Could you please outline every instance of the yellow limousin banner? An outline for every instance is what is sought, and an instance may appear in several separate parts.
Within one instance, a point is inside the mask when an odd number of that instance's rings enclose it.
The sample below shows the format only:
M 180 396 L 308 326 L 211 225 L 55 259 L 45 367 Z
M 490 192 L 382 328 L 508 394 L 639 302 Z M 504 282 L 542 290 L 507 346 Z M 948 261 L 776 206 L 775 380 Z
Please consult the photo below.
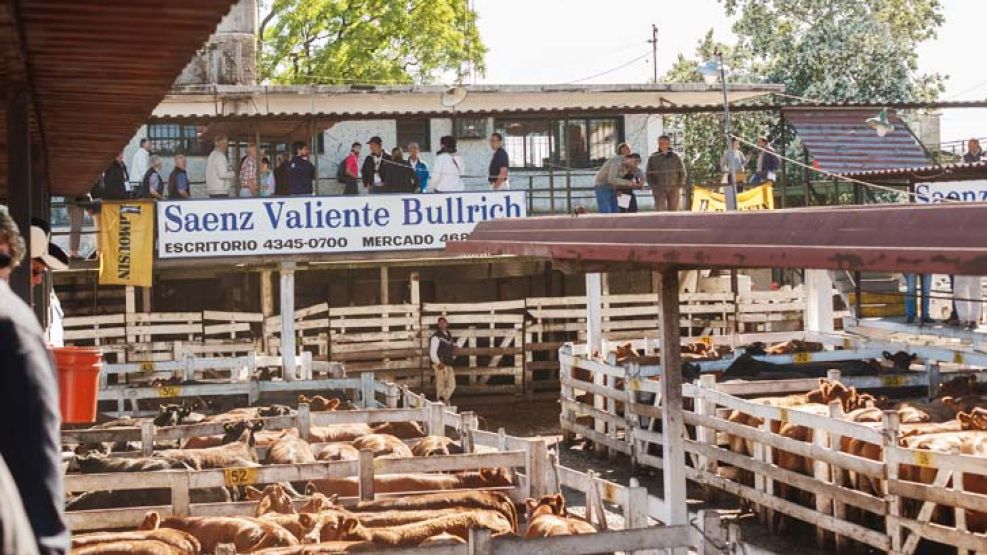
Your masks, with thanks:
M 756 210 L 773 209 L 773 182 L 768 182 L 738 194 L 738 210 Z M 707 189 L 697 186 L 694 187 L 691 211 L 701 212 L 722 211 L 726 210 L 725 198 L 724 194 L 713 192 Z
M 100 266 L 99 283 L 148 287 L 152 286 L 152 276 L 155 206 L 153 201 L 140 201 L 124 202 L 102 202 L 99 221 Z

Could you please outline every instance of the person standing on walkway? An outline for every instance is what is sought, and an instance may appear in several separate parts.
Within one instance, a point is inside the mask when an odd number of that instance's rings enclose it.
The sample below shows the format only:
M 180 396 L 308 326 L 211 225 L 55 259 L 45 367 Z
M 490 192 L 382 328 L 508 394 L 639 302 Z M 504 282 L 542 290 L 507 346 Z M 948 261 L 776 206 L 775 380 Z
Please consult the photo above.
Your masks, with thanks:
M 293 196 L 311 196 L 313 193 L 313 183 L 315 179 L 315 166 L 307 159 L 310 155 L 310 148 L 308 144 L 302 141 L 294 142 L 292 148 L 294 155 L 288 166 L 289 194 Z
M 363 146 L 358 142 L 354 142 L 351 146 L 351 151 L 341 163 L 337 177 L 343 186 L 343 195 L 359 195 L 359 190 L 358 186 L 359 178 L 359 155 Z
M 238 197 L 254 197 L 258 196 L 258 184 L 257 179 L 258 167 L 257 146 L 251 142 L 247 147 L 247 153 L 240 162 L 239 167 L 239 186 Z
M 770 181 L 774 181 L 780 164 L 779 159 L 774 149 L 770 144 L 767 137 L 762 136 L 757 139 L 757 145 L 759 148 L 759 152 L 756 164 L 756 170 L 754 175 L 750 181 L 750 185 L 758 185 L 763 182 Z
M 493 153 L 489 167 L 488 174 L 488 180 L 491 185 L 492 190 L 510 190 L 510 185 L 508 177 L 509 167 L 509 157 L 507 152 L 503 147 L 503 137 L 501 133 L 496 132 L 491 134 L 489 141 Z
M 271 160 L 266 156 L 261 159 L 260 172 L 260 185 L 259 196 L 264 197 L 270 197 L 274 195 L 276 186 L 274 174 L 271 168 Z
M 636 184 L 640 189 L 644 181 L 644 176 L 640 167 L 641 157 L 639 153 L 631 153 L 626 156 L 625 168 L 627 172 L 622 178 L 630 180 Z M 638 208 L 634 188 L 626 188 L 622 187 L 617 189 L 618 209 L 620 213 L 638 213 Z
M 287 196 L 289 193 L 289 168 L 291 156 L 287 152 L 283 152 L 277 155 L 277 165 L 274 169 L 275 193 L 276 196 Z
M 5 209 L 0 209 L 0 369 L 0 420 L 6 424 L 0 427 L 0 455 L 8 467 L 17 488 L 37 543 L 38 552 L 47 555 L 62 555 L 69 551 L 69 533 L 64 514 L 65 501 L 61 463 L 59 399 L 56 376 L 41 327 L 31 308 L 10 289 L 8 282 L 10 272 L 23 258 L 25 245 L 13 220 Z
M 207 160 L 206 171 L 206 178 L 207 192 L 210 198 L 229 198 L 231 183 L 235 176 L 234 172 L 230 168 L 229 161 L 227 157 L 228 143 L 228 139 L 224 136 L 217 136 L 214 141 L 214 149 L 210 154 Z
M 438 318 L 436 330 L 430 338 L 429 353 L 432 368 L 435 374 L 436 393 L 438 401 L 449 404 L 456 386 L 454 366 L 457 346 L 454 339 L 448 329 L 448 323 L 445 317 Z
M 933 323 L 930 313 L 931 274 L 905 274 L 907 294 L 905 300 L 905 308 L 906 322 L 910 324 L 915 322 L 918 317 L 917 310 L 917 301 L 916 297 L 918 288 L 918 282 L 921 281 L 921 324 L 928 324 Z
M 619 213 L 619 208 L 617 198 L 617 189 L 639 189 L 641 185 L 623 177 L 628 171 L 628 162 L 629 156 L 617 155 L 607 160 L 597 173 L 594 182 L 598 213 Z
M 983 301 L 982 278 L 978 276 L 965 276 L 957 275 L 954 279 L 953 293 L 959 326 L 972 330 L 979 326 L 983 313 Z
M 415 170 L 419 184 L 419 193 L 423 193 L 427 192 L 430 174 L 429 168 L 427 164 L 420 156 L 420 148 L 418 143 L 413 142 L 408 145 L 409 158 L 408 159 L 409 163 Z
M 130 166 L 130 177 L 133 181 L 127 186 L 128 196 L 134 197 L 142 185 L 142 181 L 150 166 L 150 160 L 151 142 L 146 138 L 142 138 L 139 143 L 139 147 L 135 152 L 132 158 Z
M 658 140 L 658 150 L 649 157 L 646 168 L 646 179 L 651 189 L 654 200 L 656 211 L 679 211 L 681 202 L 687 182 L 687 172 L 681 157 L 671 149 L 670 136 L 662 135 Z
M 980 162 L 985 157 L 984 152 L 981 146 L 979 139 L 975 138 L 972 138 L 968 140 L 967 146 L 968 150 L 963 156 L 963 163 L 971 164 Z
M 440 140 L 440 149 L 436 157 L 430 176 L 430 181 L 433 191 L 437 193 L 452 192 L 465 191 L 462 175 L 465 168 L 465 164 L 461 156 L 457 151 L 457 140 L 451 136 L 443 136 Z
M 721 157 L 720 162 L 720 167 L 725 177 L 725 184 L 736 186 L 736 192 L 741 193 L 739 183 L 743 181 L 743 173 L 747 164 L 747 160 L 740 147 L 740 143 L 737 138 L 733 138 L 731 144 L 731 148 L 725 151 Z M 735 184 L 734 180 L 738 181 Z
M 106 169 L 103 175 L 103 189 L 101 197 L 104 200 L 123 200 L 128 198 L 129 176 L 127 167 L 124 161 L 124 155 L 122 151 Z
M 149 166 L 142 179 L 140 187 L 137 193 L 136 197 L 142 199 L 153 199 L 164 200 L 164 181 L 160 174 L 163 164 L 162 159 L 157 155 L 152 155 L 149 159 Z
M 186 156 L 179 154 L 174 157 L 174 167 L 168 179 L 168 197 L 171 200 L 186 199 L 191 197 L 190 185 L 186 169 L 187 161 Z
M 412 194 L 418 192 L 419 184 L 417 174 L 408 161 L 404 161 L 403 150 L 399 147 L 394 147 L 391 152 L 391 159 L 387 163 L 389 167 L 385 174 L 385 182 L 384 193 Z
M 385 175 L 389 168 L 387 162 L 392 159 L 387 153 L 383 152 L 382 145 L 382 139 L 378 136 L 374 136 L 367 142 L 371 152 L 365 159 L 361 170 L 362 180 L 365 188 L 369 194 L 375 194 L 385 192 Z

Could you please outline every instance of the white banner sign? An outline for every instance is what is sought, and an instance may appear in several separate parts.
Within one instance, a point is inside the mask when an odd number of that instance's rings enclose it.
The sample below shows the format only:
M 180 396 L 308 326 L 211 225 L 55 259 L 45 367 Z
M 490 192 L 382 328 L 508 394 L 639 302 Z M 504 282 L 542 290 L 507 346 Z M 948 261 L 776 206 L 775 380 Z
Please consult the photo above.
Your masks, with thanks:
M 478 222 L 494 219 L 527 217 L 525 191 L 486 191 L 445 194 L 250 198 L 167 201 L 157 203 L 157 248 L 159 258 L 178 258 L 257 255 L 295 255 L 299 254 L 441 249 L 446 242 L 465 239 Z
M 974 202 L 987 202 L 987 180 L 972 180 L 968 181 L 959 181 L 924 183 L 919 183 L 915 185 L 916 202 L 923 203 L 939 203 L 945 201 Z

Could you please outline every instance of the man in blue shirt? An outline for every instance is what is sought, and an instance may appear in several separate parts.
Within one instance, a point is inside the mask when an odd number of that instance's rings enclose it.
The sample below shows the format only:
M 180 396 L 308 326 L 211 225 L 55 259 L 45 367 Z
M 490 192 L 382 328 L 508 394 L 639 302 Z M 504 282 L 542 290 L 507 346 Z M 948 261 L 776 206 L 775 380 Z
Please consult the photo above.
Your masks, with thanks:
M 289 195 L 313 195 L 313 183 L 315 179 L 315 167 L 308 159 L 310 152 L 309 146 L 305 142 L 299 141 L 292 144 L 294 157 L 290 161 L 288 169 L 289 189 Z
M 420 157 L 420 146 L 413 142 L 408 145 L 409 158 L 409 162 L 412 168 L 414 168 L 419 181 L 419 193 L 426 193 L 429 179 L 429 170 L 428 166 Z

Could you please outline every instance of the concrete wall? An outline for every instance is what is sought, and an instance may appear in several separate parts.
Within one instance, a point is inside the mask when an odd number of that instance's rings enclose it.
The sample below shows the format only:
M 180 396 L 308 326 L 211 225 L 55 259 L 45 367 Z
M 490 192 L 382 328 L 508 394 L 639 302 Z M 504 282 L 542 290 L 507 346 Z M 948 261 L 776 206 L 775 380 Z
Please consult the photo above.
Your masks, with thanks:
M 240 0 L 221 21 L 215 32 L 185 68 L 174 84 L 179 85 L 214 84 L 237 85 L 252 85 L 258 82 L 257 63 L 257 0 Z

